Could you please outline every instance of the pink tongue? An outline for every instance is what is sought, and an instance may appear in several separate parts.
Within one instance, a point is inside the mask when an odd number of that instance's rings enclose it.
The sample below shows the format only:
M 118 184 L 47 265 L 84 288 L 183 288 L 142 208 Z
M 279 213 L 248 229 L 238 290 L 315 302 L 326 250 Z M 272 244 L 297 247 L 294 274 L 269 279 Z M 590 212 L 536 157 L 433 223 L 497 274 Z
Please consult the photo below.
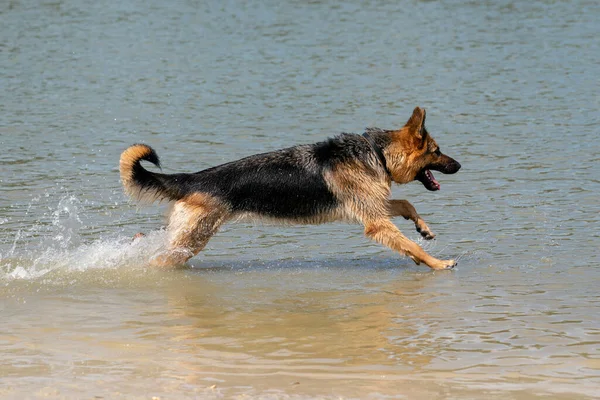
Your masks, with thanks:
M 426 173 L 427 176 L 430 181 L 439 189 L 440 187 L 440 185 L 434 177 L 431 171 L 427 170 Z

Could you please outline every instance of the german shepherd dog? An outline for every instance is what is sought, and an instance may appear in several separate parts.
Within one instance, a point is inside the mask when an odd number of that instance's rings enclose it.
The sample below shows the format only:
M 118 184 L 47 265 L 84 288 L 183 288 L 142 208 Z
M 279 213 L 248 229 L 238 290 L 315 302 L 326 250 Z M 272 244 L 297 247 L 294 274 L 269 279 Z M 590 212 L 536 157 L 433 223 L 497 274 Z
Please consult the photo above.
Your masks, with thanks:
M 138 200 L 166 200 L 172 202 L 167 230 L 169 237 L 168 249 L 153 258 L 151 264 L 164 267 L 181 265 L 201 251 L 223 223 L 243 217 L 260 218 L 288 223 L 317 224 L 340 220 L 362 223 L 367 237 L 411 258 L 417 264 L 423 263 L 435 270 L 454 268 L 455 260 L 440 260 L 429 255 L 417 244 L 405 237 L 389 218 L 399 216 L 412 220 L 418 232 L 427 240 L 435 236 L 408 200 L 389 200 L 392 181 L 402 185 L 418 179 L 429 191 L 438 191 L 440 187 L 430 170 L 436 170 L 448 175 L 455 173 L 462 167 L 457 161 L 441 153 L 440 149 L 425 127 L 426 110 L 417 107 L 404 127 L 398 130 L 367 129 L 363 135 L 343 134 L 316 144 L 302 145 L 248 157 L 194 173 L 166 174 L 151 172 L 141 166 L 140 161 L 146 160 L 160 167 L 159 158 L 152 148 L 143 144 L 135 144 L 125 150 L 120 157 L 120 175 L 126 194 Z

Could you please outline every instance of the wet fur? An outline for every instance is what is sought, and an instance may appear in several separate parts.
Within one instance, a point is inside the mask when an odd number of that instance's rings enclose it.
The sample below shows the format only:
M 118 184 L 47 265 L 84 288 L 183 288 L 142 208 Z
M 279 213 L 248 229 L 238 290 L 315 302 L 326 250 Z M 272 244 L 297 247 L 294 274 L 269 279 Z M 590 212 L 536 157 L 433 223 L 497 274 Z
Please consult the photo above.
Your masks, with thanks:
M 418 231 L 428 240 L 435 236 L 407 200 L 389 200 L 392 181 L 401 184 L 420 179 L 425 169 L 436 169 L 446 173 L 454 173 L 461 167 L 458 162 L 440 153 L 436 143 L 424 128 L 425 110 L 417 107 L 406 125 L 399 130 L 367 129 L 371 142 L 361 135 L 343 134 L 316 144 L 296 146 L 272 152 L 255 155 L 194 173 L 165 174 L 147 171 L 139 162 L 145 160 L 160 166 L 159 158 L 153 149 L 143 144 L 132 145 L 122 153 L 120 161 L 121 180 L 128 195 L 142 201 L 168 200 L 174 203 L 169 218 L 169 249 L 152 260 L 155 265 L 170 266 L 182 264 L 201 250 L 224 222 L 245 218 L 259 218 L 287 223 L 316 224 L 339 220 L 362 223 L 366 236 L 412 258 L 418 264 L 422 262 L 434 269 L 452 268 L 455 264 L 453 260 L 438 260 L 427 254 L 420 246 L 406 238 L 389 219 L 398 215 L 413 221 Z

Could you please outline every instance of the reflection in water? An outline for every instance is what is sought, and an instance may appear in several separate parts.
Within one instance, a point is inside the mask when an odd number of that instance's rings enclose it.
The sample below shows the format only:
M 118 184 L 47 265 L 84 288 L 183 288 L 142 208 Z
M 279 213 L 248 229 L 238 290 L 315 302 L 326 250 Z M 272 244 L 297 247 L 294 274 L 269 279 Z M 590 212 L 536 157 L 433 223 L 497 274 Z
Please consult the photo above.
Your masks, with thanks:
M 557 300 L 555 296 L 570 284 L 538 285 L 522 272 L 492 272 L 493 282 L 485 284 L 473 271 L 430 273 L 395 265 L 388 259 L 376 258 L 369 262 L 362 260 L 326 260 L 297 262 L 293 266 L 270 262 L 259 264 L 241 263 L 166 272 L 142 269 L 110 270 L 99 273 L 73 271 L 49 276 L 38 294 L 31 290 L 32 282 L 13 282 L 7 291 L 4 314 L 11 325 L 11 332 L 0 335 L 5 359 L 0 368 L 13 396 L 25 377 L 52 375 L 55 389 L 87 395 L 115 395 L 93 380 L 100 375 L 103 382 L 117 382 L 121 391 L 138 392 L 147 380 L 153 396 L 190 388 L 207 395 L 264 394 L 271 390 L 315 396 L 359 396 L 376 393 L 400 393 L 416 398 L 476 395 L 489 390 L 491 398 L 503 398 L 505 391 L 544 394 L 576 393 L 580 396 L 593 396 L 599 366 L 591 356 L 597 349 L 599 331 L 587 314 L 597 306 L 597 299 L 583 295 L 579 304 L 572 299 Z M 90 385 L 70 387 L 71 376 L 77 376 Z M 521 283 L 504 286 L 502 280 Z M 42 315 L 53 315 L 50 323 Z
M 189 380 L 199 384 L 208 376 L 227 384 L 251 383 L 259 377 L 265 388 L 277 381 L 297 382 L 328 381 L 330 386 L 339 388 L 338 394 L 350 395 L 358 386 L 365 390 L 391 392 L 399 381 L 408 381 L 412 375 L 428 365 L 432 358 L 421 346 L 427 345 L 433 353 L 439 345 L 432 341 L 426 333 L 429 327 L 414 316 L 415 310 L 421 310 L 435 294 L 422 291 L 428 280 L 446 279 L 443 275 L 420 274 L 392 284 L 379 282 L 374 284 L 356 285 L 345 290 L 334 289 L 340 285 L 324 285 L 322 281 L 333 282 L 342 278 L 342 270 L 337 269 L 325 274 L 317 273 L 314 277 L 311 270 L 288 274 L 284 271 L 256 270 L 244 273 L 245 288 L 237 288 L 232 292 L 222 291 L 225 280 L 236 279 L 231 273 L 220 274 L 209 281 L 196 275 L 182 287 L 173 287 L 168 295 L 169 309 L 173 319 L 186 318 L 187 323 L 178 327 L 166 326 L 164 334 L 170 337 L 170 345 L 183 360 L 178 368 L 180 374 L 186 372 Z M 353 382 L 353 389 L 347 392 L 339 384 L 339 380 Z M 188 354 L 198 354 L 191 360 Z M 274 283 L 280 287 L 273 291 Z M 365 279 L 374 277 L 366 274 Z

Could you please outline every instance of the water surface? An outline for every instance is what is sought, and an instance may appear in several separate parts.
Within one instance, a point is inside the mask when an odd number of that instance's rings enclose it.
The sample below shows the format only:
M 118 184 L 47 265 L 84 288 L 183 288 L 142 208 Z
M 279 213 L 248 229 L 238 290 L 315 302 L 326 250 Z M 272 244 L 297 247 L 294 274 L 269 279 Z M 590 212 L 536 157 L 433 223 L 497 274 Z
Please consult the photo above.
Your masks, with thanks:
M 463 399 L 596 398 L 600 392 L 600 298 L 598 294 L 599 182 L 594 170 L 599 161 L 600 7 L 596 1 L 472 2 L 294 2 L 88 2 L 81 0 L 42 2 L 23 0 L 0 5 L 0 318 L 0 395 L 4 398 L 230 398 L 450 398 Z M 148 257 L 163 246 L 163 206 L 137 207 L 123 196 L 117 169 L 120 152 L 131 143 L 146 142 L 159 151 L 165 172 L 195 171 L 251 154 L 302 143 L 312 143 L 344 131 L 361 133 L 365 127 L 400 128 L 417 104 L 428 110 L 427 126 L 444 151 L 462 163 L 461 172 L 450 176 L 436 175 L 443 189 L 432 194 L 416 183 L 394 188 L 394 198 L 408 198 L 438 236 L 433 242 L 423 242 L 408 221 L 395 220 L 401 230 L 439 258 L 459 258 L 455 271 L 433 272 L 365 239 L 360 225 L 277 227 L 245 223 L 226 226 L 183 271 L 156 271 L 147 267 Z M 129 238 L 138 231 L 150 232 L 146 241 L 131 245 Z

